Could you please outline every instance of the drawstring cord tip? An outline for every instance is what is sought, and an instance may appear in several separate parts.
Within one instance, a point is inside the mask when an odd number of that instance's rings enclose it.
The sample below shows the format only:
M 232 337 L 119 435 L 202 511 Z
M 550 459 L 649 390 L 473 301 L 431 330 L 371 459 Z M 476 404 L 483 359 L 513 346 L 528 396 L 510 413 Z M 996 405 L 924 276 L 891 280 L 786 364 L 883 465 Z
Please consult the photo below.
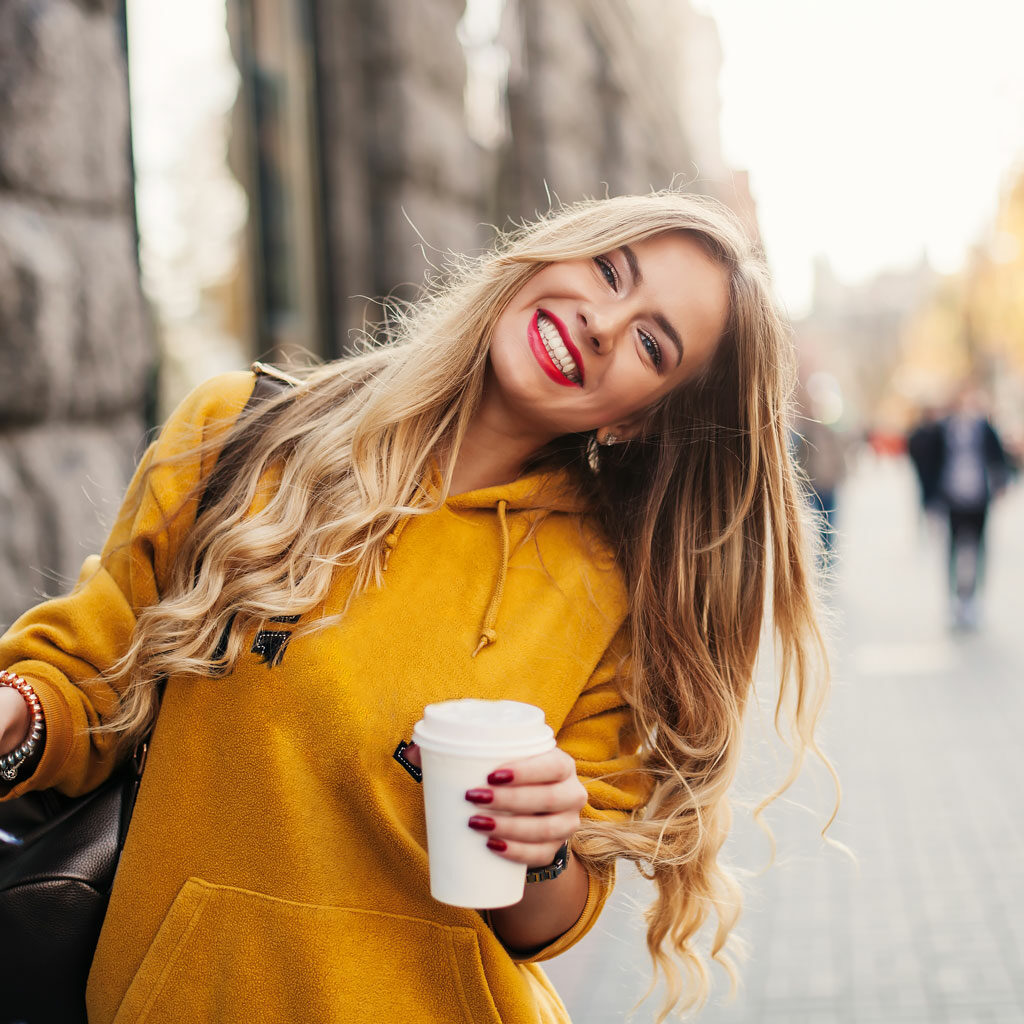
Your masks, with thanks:
M 475 658 L 483 649 L 496 641 L 497 637 L 496 631 L 491 629 L 484 630 L 472 655 Z

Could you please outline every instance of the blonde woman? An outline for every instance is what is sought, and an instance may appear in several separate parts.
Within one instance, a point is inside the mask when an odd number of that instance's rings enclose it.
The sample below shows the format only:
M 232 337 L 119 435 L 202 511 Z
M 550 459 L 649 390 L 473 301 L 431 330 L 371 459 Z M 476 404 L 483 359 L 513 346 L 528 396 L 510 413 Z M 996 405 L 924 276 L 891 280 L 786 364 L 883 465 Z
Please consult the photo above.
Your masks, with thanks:
M 783 655 L 780 712 L 791 721 L 798 758 L 810 747 L 825 688 L 787 439 L 792 370 L 790 340 L 770 295 L 764 267 L 731 217 L 711 201 L 673 192 L 578 203 L 504 238 L 492 253 L 464 266 L 364 354 L 298 373 L 293 386 L 245 411 L 255 377 L 232 373 L 205 384 L 182 402 L 142 461 L 103 554 L 87 561 L 74 593 L 28 611 L 0 641 L 0 665 L 17 684 L 0 687 L 1 751 L 23 758 L 11 795 L 42 786 L 77 794 L 98 785 L 158 714 L 148 765 L 88 982 L 89 1021 L 201 1021 L 566 1022 L 567 1013 L 537 964 L 574 944 L 593 924 L 610 890 L 617 858 L 638 862 L 657 883 L 647 939 L 656 964 L 667 973 L 670 1006 L 699 1005 L 710 984 L 696 934 L 711 913 L 718 919 L 711 955 L 727 963 L 725 940 L 738 915 L 737 891 L 719 860 L 766 601 Z M 555 752 L 508 764 L 466 797 L 466 826 L 482 833 L 495 855 L 546 870 L 515 906 L 485 914 L 439 904 L 429 897 L 422 802 L 410 732 L 426 703 L 463 696 L 511 698 L 540 705 L 559 740 Z M 23 755 L 34 694 L 46 728 L 36 750 Z M 220 497 L 201 501 L 215 471 Z

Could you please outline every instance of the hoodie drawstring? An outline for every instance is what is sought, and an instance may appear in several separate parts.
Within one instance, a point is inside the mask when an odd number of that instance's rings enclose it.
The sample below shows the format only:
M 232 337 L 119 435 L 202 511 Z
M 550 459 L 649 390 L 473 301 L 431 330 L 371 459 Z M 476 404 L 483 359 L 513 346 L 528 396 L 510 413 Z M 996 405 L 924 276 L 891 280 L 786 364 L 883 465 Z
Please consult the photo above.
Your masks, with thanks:
M 413 517 L 408 515 L 398 521 L 394 528 L 384 537 L 384 546 L 382 571 L 386 572 L 389 565 L 391 556 L 397 545 L 402 533 Z
M 508 502 L 502 498 L 497 504 L 497 513 L 501 534 L 501 558 L 499 571 L 493 593 L 485 615 L 478 645 L 473 652 L 473 658 L 487 646 L 496 642 L 497 634 L 494 628 L 498 612 L 502 601 L 507 572 L 510 548 L 510 539 L 506 513 Z

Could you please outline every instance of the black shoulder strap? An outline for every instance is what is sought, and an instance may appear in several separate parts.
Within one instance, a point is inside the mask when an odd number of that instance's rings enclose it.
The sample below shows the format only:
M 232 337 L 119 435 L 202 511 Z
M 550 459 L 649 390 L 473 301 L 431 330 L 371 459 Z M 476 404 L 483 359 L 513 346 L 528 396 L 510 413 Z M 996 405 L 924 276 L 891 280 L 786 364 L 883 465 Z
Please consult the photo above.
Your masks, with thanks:
M 256 376 L 253 389 L 240 414 L 239 420 L 251 413 L 255 407 L 272 398 L 284 389 L 298 384 L 299 380 L 256 361 L 251 367 Z M 118 851 L 123 847 L 132 815 L 148 752 L 148 746 L 156 723 L 154 717 L 145 735 L 136 743 L 131 759 L 131 786 L 122 805 L 118 837 Z M 229 443 L 221 452 L 200 501 L 197 518 L 223 495 L 235 470 L 234 462 L 237 446 Z M 166 683 L 166 677 L 157 681 L 157 710 L 161 706 Z
M 239 422 L 252 413 L 256 407 L 271 399 L 287 388 L 297 385 L 299 380 L 256 361 L 251 365 L 256 377 L 253 389 L 239 416 Z M 197 512 L 197 519 L 223 496 L 234 473 L 237 469 L 239 447 L 237 443 L 229 442 L 218 456 L 217 463 L 209 477 L 207 485 L 200 500 Z

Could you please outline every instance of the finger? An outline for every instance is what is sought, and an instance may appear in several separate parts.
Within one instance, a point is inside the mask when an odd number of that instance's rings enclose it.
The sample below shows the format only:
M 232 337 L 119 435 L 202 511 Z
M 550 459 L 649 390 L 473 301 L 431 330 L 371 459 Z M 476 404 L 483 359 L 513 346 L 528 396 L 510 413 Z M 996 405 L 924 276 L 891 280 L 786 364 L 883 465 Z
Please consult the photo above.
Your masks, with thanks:
M 468 825 L 471 829 L 485 834 L 490 838 L 499 838 L 509 843 L 542 844 L 560 845 L 572 836 L 581 823 L 577 812 L 565 812 L 560 814 L 534 816 L 494 815 L 476 814 L 469 818 Z
M 556 748 L 545 753 L 531 757 L 505 763 L 491 773 L 487 780 L 490 785 L 516 786 L 543 783 L 558 782 L 575 775 L 576 767 L 574 759 L 562 750 Z
M 587 801 L 587 792 L 575 775 L 561 782 L 536 785 L 502 786 L 467 791 L 466 798 L 469 803 L 499 812 L 522 815 L 555 814 L 567 811 L 579 812 Z
M 531 867 L 550 865 L 562 844 L 541 844 L 523 843 L 505 840 L 496 837 L 488 840 L 487 847 L 496 855 L 508 860 Z

